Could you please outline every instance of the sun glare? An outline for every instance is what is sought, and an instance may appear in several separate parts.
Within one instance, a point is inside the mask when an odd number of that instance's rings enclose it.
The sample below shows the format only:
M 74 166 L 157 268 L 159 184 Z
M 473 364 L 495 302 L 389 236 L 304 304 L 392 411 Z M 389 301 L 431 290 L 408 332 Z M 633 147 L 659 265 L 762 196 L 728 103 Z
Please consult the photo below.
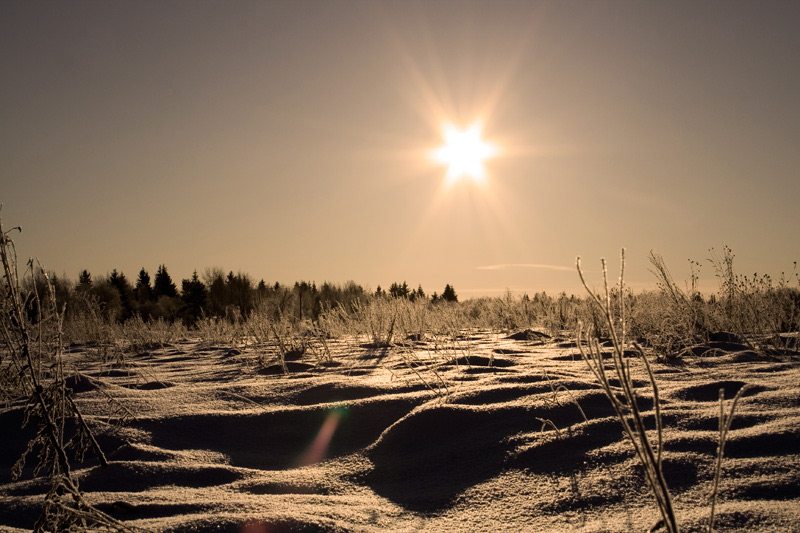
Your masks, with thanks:
M 450 124 L 446 124 L 443 128 L 444 145 L 434 151 L 433 156 L 435 160 L 448 166 L 447 177 L 452 182 L 465 178 L 469 178 L 477 182 L 484 180 L 486 172 L 483 161 L 496 154 L 496 148 L 481 139 L 482 127 L 478 124 L 474 124 L 467 129 L 461 130 Z

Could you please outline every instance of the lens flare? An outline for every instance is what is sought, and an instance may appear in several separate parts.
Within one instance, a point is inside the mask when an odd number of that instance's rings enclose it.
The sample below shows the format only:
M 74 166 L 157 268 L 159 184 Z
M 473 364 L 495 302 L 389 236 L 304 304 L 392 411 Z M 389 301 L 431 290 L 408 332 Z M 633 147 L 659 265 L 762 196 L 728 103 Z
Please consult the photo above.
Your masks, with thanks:
M 301 456 L 298 462 L 299 467 L 317 463 L 326 458 L 330 443 L 342 419 L 347 413 L 347 407 L 338 407 L 331 410 L 328 414 L 313 442 Z

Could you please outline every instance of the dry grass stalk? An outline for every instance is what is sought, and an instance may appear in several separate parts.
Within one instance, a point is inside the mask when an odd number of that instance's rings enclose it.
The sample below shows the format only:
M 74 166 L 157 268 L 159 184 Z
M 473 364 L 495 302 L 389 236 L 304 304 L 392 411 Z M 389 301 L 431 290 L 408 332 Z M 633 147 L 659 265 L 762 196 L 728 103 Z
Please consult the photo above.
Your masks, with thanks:
M 584 278 L 578 257 L 577 268 L 581 280 L 591 299 L 599 310 L 610 333 L 612 344 L 612 363 L 619 382 L 619 388 L 613 387 L 606 372 L 600 345 L 597 339 L 586 335 L 587 348 L 583 347 L 584 339 L 582 328 L 579 323 L 578 344 L 582 357 L 609 399 L 629 441 L 633 446 L 636 454 L 644 469 L 645 477 L 654 494 L 664 527 L 671 533 L 676 533 L 678 529 L 677 520 L 663 471 L 662 465 L 663 439 L 658 388 L 650 366 L 640 347 L 636 346 L 636 350 L 646 369 L 652 389 L 655 412 L 657 439 L 655 451 L 644 426 L 642 415 L 637 403 L 631 374 L 630 361 L 625 354 L 625 313 L 624 298 L 619 298 L 619 306 L 616 317 L 612 307 L 606 263 L 602 260 L 604 288 L 601 294 L 590 289 Z M 619 284 L 619 293 L 623 295 L 624 283 L 624 249 L 621 255 L 621 270 Z
M 578 257 L 577 264 L 578 274 L 592 301 L 601 312 L 612 341 L 612 365 L 619 382 L 619 387 L 613 387 L 606 372 L 599 341 L 587 334 L 584 347 L 584 335 L 579 322 L 578 344 L 582 357 L 608 397 L 639 460 L 644 468 L 646 478 L 653 492 L 662 517 L 649 531 L 656 531 L 662 527 L 671 533 L 678 532 L 677 520 L 662 466 L 663 440 L 663 430 L 658 389 L 654 374 L 640 346 L 634 342 L 635 353 L 642 362 L 652 389 L 655 417 L 657 441 L 654 448 L 647 435 L 640 410 L 637 405 L 629 359 L 624 349 L 626 345 L 625 298 L 620 298 L 616 318 L 611 303 L 606 264 L 602 259 L 604 287 L 602 294 L 590 289 L 584 278 Z M 710 498 L 710 514 L 708 528 L 709 533 L 714 529 L 715 509 L 725 445 L 738 401 L 749 386 L 745 385 L 734 396 L 728 416 L 724 415 L 724 389 L 719 390 L 720 413 L 719 417 L 719 438 L 712 492 Z M 624 249 L 621 255 L 621 269 L 619 283 L 619 295 L 624 293 Z
M 13 478 L 18 478 L 22 475 L 27 456 L 36 448 L 40 448 L 33 475 L 47 475 L 52 486 L 45 497 L 43 511 L 34 527 L 34 531 L 89 531 L 101 528 L 119 531 L 137 531 L 92 506 L 79 489 L 72 473 L 67 449 L 74 446 L 81 455 L 87 444 L 93 449 L 102 465 L 108 464 L 66 386 L 63 358 L 62 328 L 62 314 L 56 307 L 55 291 L 46 271 L 39 263 L 37 272 L 32 261 L 28 262 L 31 276 L 42 275 L 45 282 L 47 294 L 42 295 L 34 288 L 29 300 L 36 303 L 37 315 L 33 323 L 27 314 L 18 273 L 15 245 L 8 232 L 3 230 L 0 219 L 0 257 L 3 267 L 3 289 L 0 319 L 3 340 L 13 366 L 20 369 L 17 380 L 2 385 L 13 387 L 11 394 L 25 403 L 24 425 L 31 421 L 37 421 L 38 431 L 12 469 Z M 65 421 L 74 417 L 78 423 L 76 433 L 67 439 Z
M 719 395 L 719 437 L 712 492 L 710 498 L 710 513 L 708 531 L 710 533 L 714 531 L 716 501 L 717 499 L 719 483 L 721 476 L 721 468 L 727 436 L 731 426 L 737 404 L 742 395 L 750 386 L 744 385 L 736 394 L 732 401 L 730 410 L 726 418 L 724 412 L 724 390 L 720 388 Z

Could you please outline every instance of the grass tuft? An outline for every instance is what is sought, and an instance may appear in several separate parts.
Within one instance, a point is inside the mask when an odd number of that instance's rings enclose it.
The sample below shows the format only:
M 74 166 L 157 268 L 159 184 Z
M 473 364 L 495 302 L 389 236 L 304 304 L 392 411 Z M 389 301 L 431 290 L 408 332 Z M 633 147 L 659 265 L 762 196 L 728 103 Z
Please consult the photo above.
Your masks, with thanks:
M 584 360 L 611 403 L 628 439 L 634 448 L 637 457 L 644 468 L 645 477 L 654 495 L 661 517 L 648 531 L 655 532 L 662 528 L 671 533 L 678 533 L 678 521 L 662 467 L 663 443 L 663 429 L 658 386 L 649 362 L 642 349 L 637 343 L 632 343 L 634 354 L 641 362 L 647 374 L 653 397 L 656 428 L 656 442 L 652 443 L 646 432 L 642 415 L 636 400 L 636 393 L 631 373 L 631 358 L 627 355 L 625 298 L 616 298 L 617 307 L 612 305 L 612 296 L 609 287 L 606 261 L 601 259 L 604 285 L 602 292 L 594 292 L 586 283 L 578 257 L 576 264 L 578 274 L 591 300 L 600 313 L 611 338 L 612 347 L 611 368 L 617 376 L 618 387 L 612 386 L 603 358 L 599 340 L 589 332 L 584 333 L 580 322 L 577 344 Z M 724 389 L 719 389 L 719 437 L 712 492 L 710 498 L 709 533 L 714 530 L 715 510 L 725 445 L 738 401 L 749 386 L 745 385 L 735 394 L 728 416 L 724 412 Z M 665 289 L 677 305 L 687 309 L 689 303 L 675 286 L 664 267 L 660 270 L 663 281 L 667 284 Z M 621 255 L 620 277 L 617 294 L 624 294 L 624 275 L 625 257 L 623 248 Z M 664 266 L 658 259 L 654 264 Z M 697 324 L 696 314 L 692 321 Z
M 66 386 L 67 378 L 63 355 L 63 337 L 62 333 L 63 311 L 58 309 L 54 287 L 46 270 L 35 260 L 28 261 L 29 279 L 42 280 L 42 284 L 33 283 L 28 293 L 24 294 L 20 283 L 16 251 L 10 232 L 3 230 L 0 218 L 0 258 L 3 268 L 2 293 L 0 300 L 0 321 L 3 341 L 9 357 L 2 363 L 16 371 L 11 379 L 11 373 L 2 372 L 2 387 L 11 402 L 24 405 L 23 429 L 28 423 L 36 423 L 38 430 L 12 469 L 12 478 L 18 479 L 23 475 L 29 456 L 37 449 L 32 475 L 47 477 L 50 486 L 43 503 L 43 510 L 34 527 L 34 532 L 57 531 L 95 531 L 101 528 L 125 532 L 141 531 L 126 525 L 94 507 L 79 488 L 67 451 L 75 448 L 80 459 L 88 449 L 95 454 L 101 466 L 107 466 L 107 461 L 92 432 L 71 396 L 71 389 Z M 71 418 L 76 421 L 74 433 L 68 434 L 66 421 Z M 25 303 L 34 303 L 35 314 L 31 316 Z

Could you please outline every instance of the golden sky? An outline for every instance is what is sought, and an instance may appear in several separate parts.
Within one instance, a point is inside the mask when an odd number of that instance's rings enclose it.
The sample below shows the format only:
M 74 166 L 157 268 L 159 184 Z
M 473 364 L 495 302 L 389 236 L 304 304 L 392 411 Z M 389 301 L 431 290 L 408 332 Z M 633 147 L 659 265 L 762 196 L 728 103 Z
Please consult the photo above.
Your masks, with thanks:
M 538 290 L 580 292 L 573 260 L 580 254 L 586 268 L 596 270 L 602 255 L 616 265 L 620 247 L 626 246 L 631 286 L 653 285 L 646 257 L 651 248 L 664 256 L 679 281 L 688 278 L 688 259 L 706 260 L 709 248 L 732 247 L 742 273 L 789 271 L 799 252 L 800 144 L 800 3 L 791 2 L 368 2 L 3 2 L 0 7 L 0 195 L 4 226 L 21 225 L 20 256 L 36 255 L 51 269 L 75 278 L 82 267 L 97 275 L 118 268 L 131 278 L 164 262 L 176 280 L 213 265 L 274 282 L 354 280 L 373 288 L 404 280 L 432 292 L 451 282 L 461 296 Z M 444 124 L 465 128 L 479 123 L 483 140 L 496 149 L 481 180 L 451 179 L 431 154 L 444 144 Z M 713 269 L 707 264 L 700 275 L 714 287 Z

